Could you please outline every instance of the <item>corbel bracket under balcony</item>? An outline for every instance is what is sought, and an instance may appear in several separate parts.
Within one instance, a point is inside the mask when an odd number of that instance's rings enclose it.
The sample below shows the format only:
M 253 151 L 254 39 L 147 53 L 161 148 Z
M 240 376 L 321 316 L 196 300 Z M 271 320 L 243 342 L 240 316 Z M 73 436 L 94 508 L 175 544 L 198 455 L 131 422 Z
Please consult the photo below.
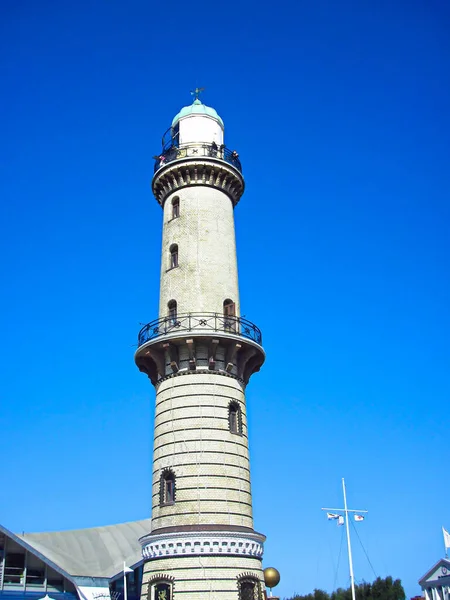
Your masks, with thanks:
M 212 187 L 221 190 L 229 196 L 234 207 L 238 202 L 244 191 L 244 181 L 242 175 L 235 169 L 224 162 L 209 158 L 199 159 L 184 159 L 171 163 L 157 171 L 153 179 L 152 188 L 154 195 L 162 207 L 166 199 L 169 195 L 184 187 L 196 185 Z

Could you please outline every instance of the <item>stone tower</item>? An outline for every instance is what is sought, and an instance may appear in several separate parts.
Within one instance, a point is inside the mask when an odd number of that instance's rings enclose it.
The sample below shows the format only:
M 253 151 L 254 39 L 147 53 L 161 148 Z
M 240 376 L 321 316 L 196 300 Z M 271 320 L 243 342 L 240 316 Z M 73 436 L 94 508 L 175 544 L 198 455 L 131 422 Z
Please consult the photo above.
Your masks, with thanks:
M 152 190 L 163 211 L 163 224 L 159 316 L 140 330 L 135 360 L 138 368 L 147 374 L 156 389 L 152 491 L 152 531 L 141 539 L 144 562 L 142 600 L 261 600 L 264 596 L 264 580 L 261 563 L 265 537 L 253 530 L 245 392 L 250 376 L 260 368 L 264 360 L 260 329 L 240 315 L 234 220 L 234 209 L 244 191 L 244 181 L 238 154 L 224 146 L 224 123 L 215 110 L 203 104 L 196 95 L 193 104 L 182 109 L 175 117 L 164 137 L 162 151 L 156 160 Z

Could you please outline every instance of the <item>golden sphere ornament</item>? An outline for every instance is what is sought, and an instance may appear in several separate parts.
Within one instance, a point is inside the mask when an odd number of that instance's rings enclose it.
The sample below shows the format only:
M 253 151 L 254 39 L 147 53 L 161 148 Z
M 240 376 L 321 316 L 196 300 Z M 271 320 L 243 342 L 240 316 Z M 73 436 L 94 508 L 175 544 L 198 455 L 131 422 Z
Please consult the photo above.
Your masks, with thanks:
M 280 581 L 280 574 L 278 570 L 272 567 L 267 567 L 269 568 L 264 569 L 264 577 L 265 585 L 271 589 L 277 585 Z

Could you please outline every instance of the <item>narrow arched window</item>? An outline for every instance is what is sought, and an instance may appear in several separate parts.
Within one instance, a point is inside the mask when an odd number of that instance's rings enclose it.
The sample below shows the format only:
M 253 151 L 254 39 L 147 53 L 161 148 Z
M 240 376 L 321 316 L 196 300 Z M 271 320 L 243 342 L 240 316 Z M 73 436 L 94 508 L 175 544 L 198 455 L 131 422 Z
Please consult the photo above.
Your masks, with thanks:
M 236 310 L 235 303 L 230 299 L 226 299 L 223 303 L 223 310 L 224 316 L 235 316 L 236 312 Z
M 180 213 L 180 200 L 178 196 L 175 196 L 172 200 L 172 219 L 179 217 Z
M 173 243 L 170 247 L 170 268 L 173 268 L 178 267 L 178 245 Z
M 230 299 L 226 299 L 223 303 L 224 325 L 224 330 L 231 332 L 236 332 L 236 307 L 234 302 Z
M 175 502 L 175 475 L 171 469 L 166 469 L 161 473 L 160 486 L 160 506 L 172 504 Z
M 261 596 L 259 581 L 255 578 L 251 577 L 247 577 L 239 580 L 239 600 L 260 600 Z
M 172 300 L 168 302 L 168 315 L 171 326 L 172 325 L 176 324 L 177 318 L 177 302 L 174 300 Z
M 149 600 L 172 600 L 172 582 L 167 580 L 155 580 L 154 582 L 150 582 L 151 587 L 150 589 L 150 593 L 148 596 Z
M 228 411 L 229 425 L 229 429 L 231 433 L 238 434 L 242 434 L 242 415 L 240 405 L 236 402 L 230 402 Z

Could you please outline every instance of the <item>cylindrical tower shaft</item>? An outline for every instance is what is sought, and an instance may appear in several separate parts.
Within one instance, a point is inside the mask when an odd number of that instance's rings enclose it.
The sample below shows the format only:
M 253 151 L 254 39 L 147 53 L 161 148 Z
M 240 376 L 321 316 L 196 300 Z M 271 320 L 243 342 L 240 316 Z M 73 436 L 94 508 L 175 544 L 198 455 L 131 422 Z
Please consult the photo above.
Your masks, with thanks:
M 214 373 L 205 372 L 193 377 L 178 377 L 166 379 L 158 389 L 156 402 L 152 516 L 152 529 L 193 525 L 213 525 L 253 528 L 247 430 L 244 389 L 234 377 L 218 377 Z M 160 505 L 160 478 L 165 469 L 170 469 L 177 474 L 174 504 Z M 232 403 L 237 407 L 239 415 L 236 431 L 230 434 L 230 419 L 229 408 Z
M 224 304 L 227 300 L 234 303 L 236 315 L 239 316 L 238 282 L 233 207 L 229 197 L 219 189 L 195 186 L 182 188 L 169 195 L 164 204 L 164 210 L 159 317 L 167 316 L 170 310 L 169 303 L 176 301 L 178 313 L 197 312 L 207 312 L 222 313 Z

